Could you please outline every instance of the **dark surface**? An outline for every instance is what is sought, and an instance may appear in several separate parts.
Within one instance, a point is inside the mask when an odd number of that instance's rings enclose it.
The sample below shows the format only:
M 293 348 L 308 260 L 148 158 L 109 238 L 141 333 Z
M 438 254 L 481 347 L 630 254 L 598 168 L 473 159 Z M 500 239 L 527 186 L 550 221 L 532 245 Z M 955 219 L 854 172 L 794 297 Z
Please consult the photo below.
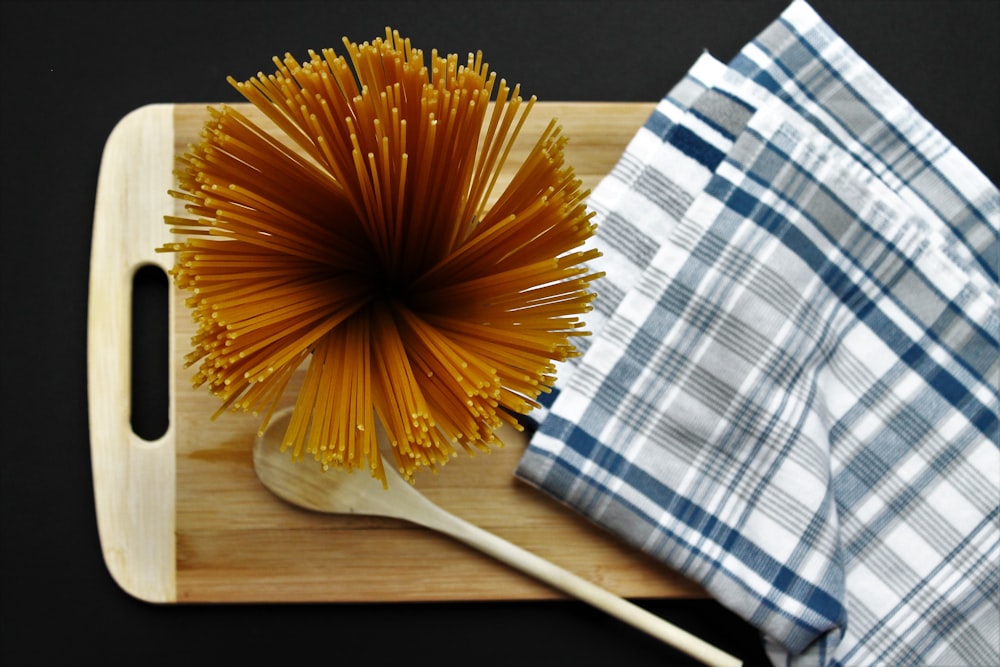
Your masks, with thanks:
M 132 599 L 114 584 L 103 565 L 97 534 L 91 484 L 86 397 L 86 311 L 90 234 L 99 161 L 106 136 L 125 113 L 146 103 L 237 101 L 224 76 L 243 78 L 271 67 L 270 56 L 340 45 L 343 34 L 358 42 L 381 35 L 390 24 L 423 48 L 461 53 L 481 49 L 494 69 L 542 100 L 658 100 L 704 49 L 725 61 L 783 10 L 786 2 L 556 2 L 498 2 L 68 2 L 9 2 L 2 5 L 4 176 L 1 188 L 4 253 L 0 266 L 4 347 L 1 375 L 5 414 L 0 462 L 0 609 L 0 665 L 278 664 L 317 659 L 327 664 L 542 665 L 688 665 L 683 656 L 583 605 L 573 602 L 155 607 Z M 816 0 L 814 8 L 996 183 L 1000 172 L 999 3 L 987 1 L 863 2 Z M 764 660 L 754 631 L 711 601 L 643 601 L 646 607 L 756 665 Z

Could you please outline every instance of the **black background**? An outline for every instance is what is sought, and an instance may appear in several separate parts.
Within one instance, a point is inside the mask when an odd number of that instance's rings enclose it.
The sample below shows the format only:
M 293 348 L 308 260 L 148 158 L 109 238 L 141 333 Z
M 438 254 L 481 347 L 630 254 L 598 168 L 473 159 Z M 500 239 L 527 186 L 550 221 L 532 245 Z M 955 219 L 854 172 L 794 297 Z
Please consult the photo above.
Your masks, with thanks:
M 582 604 L 570 601 L 494 603 L 156 606 L 134 600 L 115 585 L 104 566 L 97 535 L 91 479 L 86 398 L 86 305 L 91 226 L 100 153 L 111 129 L 126 112 L 149 103 L 239 101 L 223 78 L 271 70 L 270 56 L 340 45 L 343 34 L 359 42 L 380 36 L 390 24 L 422 48 L 463 54 L 482 49 L 493 69 L 543 100 L 657 101 L 705 49 L 725 61 L 785 9 L 786 1 L 528 1 L 500 2 L 9 2 L 2 5 L 3 108 L 2 255 L 2 428 L 0 432 L 0 540 L 0 664 L 9 665 L 280 664 L 318 660 L 327 664 L 530 665 L 683 665 L 687 659 Z M 861 54 L 996 183 L 1000 174 L 999 3 L 991 1 L 815 1 L 812 6 Z M 710 600 L 641 601 L 642 605 L 757 665 L 763 658 L 754 631 Z

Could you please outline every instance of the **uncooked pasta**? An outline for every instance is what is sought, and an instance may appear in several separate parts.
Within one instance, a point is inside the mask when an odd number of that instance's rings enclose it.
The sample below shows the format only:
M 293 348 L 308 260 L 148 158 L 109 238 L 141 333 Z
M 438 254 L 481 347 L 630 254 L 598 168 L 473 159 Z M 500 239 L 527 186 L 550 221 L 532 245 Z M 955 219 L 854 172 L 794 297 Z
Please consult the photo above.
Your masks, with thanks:
M 297 372 L 303 373 L 283 444 L 296 459 L 311 455 L 325 468 L 364 468 L 385 484 L 376 433 L 384 428 L 393 462 L 408 479 L 420 468 L 437 469 L 462 450 L 472 453 L 499 445 L 495 430 L 537 407 L 540 394 L 551 390 L 558 362 L 576 354 L 573 338 L 586 334 L 581 316 L 589 310 L 597 274 L 587 268 L 598 253 L 584 244 L 595 232 L 583 187 L 565 158 L 567 138 L 556 121 L 549 123 L 505 184 L 500 176 L 534 103 L 491 71 L 479 52 L 460 62 L 457 55 L 426 54 L 389 28 L 383 37 L 359 44 L 344 39 L 345 55 L 326 48 L 300 63 L 290 55 L 273 59 L 275 73 L 228 81 L 274 125 L 269 131 L 228 104 L 210 110 L 199 142 L 177 158 L 175 197 L 183 202 L 186 214 L 166 218 L 178 240 L 159 249 L 177 254 L 172 274 L 198 326 L 187 361 L 196 371 L 192 381 L 220 398 L 218 415 L 230 409 L 259 415 L 262 432 Z

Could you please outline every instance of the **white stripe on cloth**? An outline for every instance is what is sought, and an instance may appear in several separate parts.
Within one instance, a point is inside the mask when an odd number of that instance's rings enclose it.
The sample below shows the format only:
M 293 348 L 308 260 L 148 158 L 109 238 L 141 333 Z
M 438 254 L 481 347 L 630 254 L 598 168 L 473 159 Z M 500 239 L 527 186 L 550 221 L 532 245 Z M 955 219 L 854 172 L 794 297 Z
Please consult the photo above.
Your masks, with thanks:
M 796 2 L 701 92 L 660 136 L 663 147 L 645 149 L 645 162 L 627 154 L 629 174 L 654 169 L 664 183 L 691 177 L 692 162 L 656 160 L 679 150 L 694 160 L 701 187 L 682 217 L 637 178 L 617 184 L 602 213 L 608 227 L 661 208 L 665 235 L 649 265 L 626 283 L 582 358 L 575 363 L 518 467 L 517 475 L 700 583 L 765 633 L 774 662 L 804 664 L 930 663 L 954 655 L 971 665 L 997 662 L 998 517 L 997 358 L 996 266 L 998 191 L 911 109 L 899 112 L 900 98 L 802 2 Z

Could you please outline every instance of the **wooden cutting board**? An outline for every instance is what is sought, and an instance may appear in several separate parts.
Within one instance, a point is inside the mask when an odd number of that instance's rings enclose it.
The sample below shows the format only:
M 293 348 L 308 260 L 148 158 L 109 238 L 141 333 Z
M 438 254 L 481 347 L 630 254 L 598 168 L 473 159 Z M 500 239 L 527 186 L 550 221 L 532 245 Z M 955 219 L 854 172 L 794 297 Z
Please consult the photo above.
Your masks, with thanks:
M 173 185 L 174 156 L 195 142 L 207 114 L 205 105 L 152 105 L 132 111 L 112 131 L 103 155 L 96 199 L 89 292 L 88 363 L 92 468 L 100 539 L 107 567 L 120 586 L 135 597 L 154 602 L 373 601 L 487 600 L 558 598 L 561 594 L 462 545 L 427 530 L 391 519 L 314 514 L 288 505 L 272 496 L 256 479 L 250 455 L 258 420 L 248 415 L 227 414 L 212 422 L 218 401 L 206 391 L 192 389 L 183 361 L 194 326 L 179 294 L 171 294 L 169 429 L 154 443 L 141 439 L 130 428 L 131 288 L 135 270 L 150 263 L 167 269 L 174 257 L 153 251 L 170 238 L 162 217 L 180 211 L 167 192 Z M 526 445 L 525 437 L 512 429 L 500 433 L 507 446 L 489 455 L 459 456 L 439 475 L 420 475 L 417 486 L 442 507 L 627 598 L 703 597 L 702 589 L 615 539 L 566 508 L 513 478 L 512 473 Z M 589 189 L 608 173 L 653 107 L 653 103 L 538 103 L 521 135 L 524 152 L 551 118 L 558 117 L 571 141 L 567 157 Z M 270 124 L 249 105 L 235 105 L 266 127 Z M 515 167 L 524 153 L 512 155 L 507 164 Z

